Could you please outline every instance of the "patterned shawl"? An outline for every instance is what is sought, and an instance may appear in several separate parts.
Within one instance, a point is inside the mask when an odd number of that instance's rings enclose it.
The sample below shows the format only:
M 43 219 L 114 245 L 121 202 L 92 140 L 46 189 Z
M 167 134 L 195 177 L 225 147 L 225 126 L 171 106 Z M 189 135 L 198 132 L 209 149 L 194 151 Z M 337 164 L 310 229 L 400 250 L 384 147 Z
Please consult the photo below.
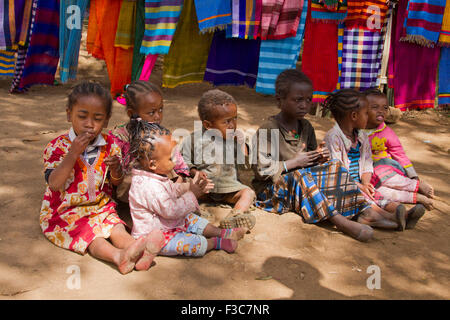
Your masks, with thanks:
M 16 51 L 14 50 L 0 50 L 0 76 L 14 76 L 15 64 L 16 59 L 15 56 Z
M 385 0 L 372 0 L 368 1 L 352 0 L 348 0 L 348 14 L 345 20 L 345 25 L 347 29 L 359 28 L 376 32 L 380 32 L 384 24 L 388 7 Z
M 263 0 L 262 3 L 261 30 L 261 40 L 274 39 L 282 39 L 295 36 L 297 31 L 304 0 Z
M 124 49 L 129 49 L 134 47 L 134 42 L 136 22 L 136 0 L 122 0 L 116 33 L 115 41 L 114 44 L 116 47 L 120 47 Z
M 312 21 L 317 22 L 335 23 L 339 23 L 343 22 L 347 15 L 347 0 L 311 0 L 311 15 Z
M 226 33 L 227 38 L 257 39 L 260 35 L 260 28 L 262 8 L 262 0 L 232 0 L 232 23 L 227 26 Z
M 209 32 L 213 32 L 217 30 L 221 30 L 225 29 L 227 25 L 231 23 L 232 19 L 231 2 L 230 0 L 195 0 L 195 7 L 197 15 L 199 27 L 201 33 Z
M 450 104 L 450 48 L 444 46 L 441 50 L 441 54 L 439 66 L 439 84 L 438 99 L 439 97 L 438 103 L 439 105 Z
M 446 5 L 442 23 L 442 25 L 439 38 L 439 44 L 443 46 L 450 46 L 450 0 L 447 0 L 447 4 Z

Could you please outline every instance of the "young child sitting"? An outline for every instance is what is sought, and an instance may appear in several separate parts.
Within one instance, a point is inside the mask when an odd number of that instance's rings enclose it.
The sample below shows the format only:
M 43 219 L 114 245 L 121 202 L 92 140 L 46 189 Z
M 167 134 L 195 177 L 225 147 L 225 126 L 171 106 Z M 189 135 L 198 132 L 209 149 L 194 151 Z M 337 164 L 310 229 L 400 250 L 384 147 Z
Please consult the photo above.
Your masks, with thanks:
M 126 230 L 123 222 L 116 213 L 116 204 L 112 199 L 112 186 L 121 183 L 123 174 L 120 163 L 121 151 L 110 137 L 101 133 L 102 129 L 106 127 L 111 116 L 112 100 L 110 94 L 99 84 L 91 82 L 82 82 L 74 87 L 68 97 L 67 118 L 72 125 L 69 131 L 53 140 L 45 148 L 44 157 L 45 178 L 47 185 L 40 213 L 40 225 L 45 236 L 56 245 L 83 254 L 88 252 L 95 257 L 115 264 L 123 275 L 133 270 L 147 270 L 162 246 L 163 236 L 161 232 L 157 231 L 135 240 Z
M 159 254 L 171 256 L 175 255 L 202 256 L 208 251 L 215 249 L 222 249 L 229 253 L 234 252 L 238 245 L 237 240 L 241 239 L 248 230 L 243 228 L 227 229 L 220 229 L 212 225 L 205 219 L 192 213 L 198 208 L 197 198 L 208 192 L 212 186 L 205 180 L 199 181 L 199 173 L 187 183 L 174 183 L 168 176 L 174 168 L 172 157 L 176 143 L 168 130 L 155 123 L 150 123 L 133 117 L 130 121 L 129 128 L 131 136 L 130 152 L 134 160 L 132 172 L 132 181 L 129 196 L 130 211 L 133 221 L 132 236 L 137 237 L 145 236 L 155 230 L 162 230 L 165 237 L 164 246 Z
M 387 228 L 397 228 L 402 231 L 407 227 L 409 228 L 415 225 L 418 219 L 423 215 L 424 207 L 419 205 L 406 212 L 406 208 L 401 204 L 397 202 L 392 202 L 386 199 L 378 192 L 375 189 L 371 182 L 373 171 L 372 152 L 367 134 L 362 130 L 366 127 L 368 119 L 368 108 L 369 104 L 365 96 L 361 93 L 353 89 L 343 89 L 330 95 L 324 102 L 324 108 L 330 110 L 336 121 L 335 126 L 326 133 L 325 141 L 331 153 L 332 159 L 339 159 L 349 171 L 352 177 L 377 213 L 386 218 L 385 219 L 369 225 Z
M 129 118 L 133 117 L 138 117 L 147 122 L 160 124 L 163 119 L 163 99 L 161 90 L 155 85 L 149 82 L 143 81 L 136 81 L 125 86 L 123 94 L 126 102 L 126 111 Z M 122 164 L 126 170 L 124 180 L 117 188 L 117 198 L 123 202 L 128 202 L 128 194 L 131 183 L 131 176 L 129 164 L 132 159 L 129 158 L 130 137 L 125 123 L 114 128 L 110 133 L 113 137 L 116 144 L 120 146 L 124 158 Z M 181 176 L 181 180 L 190 176 L 188 167 L 185 163 L 177 147 L 175 147 L 174 156 L 175 164 L 174 171 L 170 174 L 170 178 L 175 179 Z
M 220 222 L 220 228 L 226 228 L 245 227 L 252 230 L 257 219 L 247 211 L 253 203 L 256 195 L 253 190 L 238 180 L 238 159 L 245 159 L 247 148 L 244 142 L 243 133 L 237 130 L 237 105 L 233 97 L 227 93 L 215 88 L 204 93 L 198 103 L 198 111 L 202 126 L 201 132 L 195 131 L 183 140 L 182 151 L 183 156 L 190 169 L 191 177 L 201 170 L 214 184 L 214 188 L 204 199 L 216 202 L 234 205 L 234 208 L 225 219 Z M 215 149 L 214 159 L 209 159 L 207 152 Z M 227 161 L 230 154 L 235 157 L 231 161 Z
M 364 93 L 369 103 L 369 114 L 366 128 L 369 138 L 372 154 L 374 173 L 370 182 L 384 198 L 404 203 L 422 203 L 428 210 L 432 210 L 434 192 L 432 187 L 427 183 L 419 178 L 410 160 L 406 155 L 401 143 L 394 131 L 386 125 L 385 120 L 389 106 L 388 105 L 386 96 L 376 88 L 367 90 Z

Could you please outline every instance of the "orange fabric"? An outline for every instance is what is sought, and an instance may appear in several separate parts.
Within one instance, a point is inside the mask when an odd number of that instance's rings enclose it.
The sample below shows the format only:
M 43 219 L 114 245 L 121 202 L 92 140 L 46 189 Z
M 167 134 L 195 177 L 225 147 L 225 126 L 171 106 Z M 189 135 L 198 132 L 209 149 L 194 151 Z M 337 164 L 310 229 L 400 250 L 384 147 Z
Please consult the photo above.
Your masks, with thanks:
M 127 50 L 114 46 L 119 15 L 122 1 L 95 0 L 91 0 L 90 20 L 92 18 L 89 22 L 87 41 L 87 49 L 93 56 L 99 59 L 105 60 L 111 85 L 111 93 L 113 97 L 122 92 L 123 86 L 131 81 L 131 75 L 133 52 L 133 47 Z

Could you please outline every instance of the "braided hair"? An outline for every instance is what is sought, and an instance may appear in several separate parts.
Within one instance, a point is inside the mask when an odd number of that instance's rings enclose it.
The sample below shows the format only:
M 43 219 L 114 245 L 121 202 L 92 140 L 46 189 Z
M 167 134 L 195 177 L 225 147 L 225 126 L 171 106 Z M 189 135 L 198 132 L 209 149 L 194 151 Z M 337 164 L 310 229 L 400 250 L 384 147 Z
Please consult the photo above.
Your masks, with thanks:
M 155 149 L 155 145 L 157 138 L 166 135 L 170 135 L 170 131 L 164 127 L 156 123 L 151 123 L 147 122 L 136 116 L 133 116 L 130 121 L 127 125 L 127 129 L 130 134 L 130 145 L 129 154 L 132 159 L 137 160 L 144 158 L 148 161 L 151 160 L 153 153 Z
M 67 108 L 70 112 L 73 107 L 78 101 L 82 97 L 91 96 L 95 96 L 102 100 L 106 110 L 107 117 L 110 117 L 112 112 L 112 98 L 108 90 L 107 90 L 99 83 L 94 81 L 88 80 L 90 81 L 83 81 L 75 85 L 72 89 L 68 96 Z
M 350 112 L 355 111 L 362 107 L 361 99 L 366 97 L 360 92 L 354 89 L 343 89 L 329 95 L 323 103 L 324 110 L 329 110 L 332 114 L 335 119 L 338 120 L 344 119 Z
M 126 102 L 127 109 L 131 109 L 133 112 L 133 114 L 136 114 L 138 110 L 138 102 L 139 96 L 150 93 L 158 93 L 162 98 L 162 93 L 160 88 L 152 83 L 146 81 L 138 80 L 124 86 L 124 95 Z

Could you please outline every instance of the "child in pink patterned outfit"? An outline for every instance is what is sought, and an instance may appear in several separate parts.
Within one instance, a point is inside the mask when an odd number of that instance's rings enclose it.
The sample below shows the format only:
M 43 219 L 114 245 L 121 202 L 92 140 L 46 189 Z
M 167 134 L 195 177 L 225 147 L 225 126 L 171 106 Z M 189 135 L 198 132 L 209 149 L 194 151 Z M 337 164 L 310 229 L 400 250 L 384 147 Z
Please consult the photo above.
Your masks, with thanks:
M 212 185 L 210 180 L 200 180 L 198 172 L 189 182 L 175 183 L 168 177 L 174 166 L 172 159 L 173 151 L 176 144 L 172 139 L 169 131 L 155 123 L 149 123 L 133 116 L 128 127 L 131 134 L 130 152 L 133 159 L 132 180 L 129 195 L 130 212 L 133 220 L 132 236 L 138 238 L 160 229 L 165 237 L 165 243 L 159 254 L 171 256 L 175 255 L 202 256 L 208 251 L 215 249 L 222 249 L 229 253 L 234 252 L 238 245 L 237 240 L 241 239 L 248 230 L 247 228 L 220 229 L 212 225 L 205 219 L 198 216 L 193 213 L 198 207 L 197 198 L 211 190 Z
M 126 102 L 127 114 L 130 118 L 133 116 L 137 116 L 148 122 L 160 124 L 163 118 L 163 99 L 161 90 L 152 83 L 144 81 L 136 81 L 125 86 L 125 91 L 124 95 Z M 125 123 L 114 128 L 110 133 L 114 139 L 115 143 L 120 146 L 123 154 L 122 164 L 126 170 L 131 160 L 129 157 L 129 134 Z M 190 177 L 189 169 L 177 147 L 176 146 L 174 154 L 175 166 L 173 171 L 170 176 L 173 180 L 179 177 L 183 179 Z M 131 182 L 131 173 L 127 169 L 124 180 L 117 188 L 117 198 L 123 202 L 128 202 L 128 194 Z
M 432 209 L 434 192 L 432 187 L 424 181 L 419 179 L 417 174 L 411 162 L 405 153 L 400 141 L 394 131 L 386 125 L 384 121 L 388 109 L 386 96 L 377 89 L 371 89 L 364 92 L 369 102 L 369 114 L 366 131 L 368 133 L 371 147 L 374 171 L 371 181 L 379 193 L 383 195 L 385 198 L 404 203 L 422 203 L 428 210 Z

